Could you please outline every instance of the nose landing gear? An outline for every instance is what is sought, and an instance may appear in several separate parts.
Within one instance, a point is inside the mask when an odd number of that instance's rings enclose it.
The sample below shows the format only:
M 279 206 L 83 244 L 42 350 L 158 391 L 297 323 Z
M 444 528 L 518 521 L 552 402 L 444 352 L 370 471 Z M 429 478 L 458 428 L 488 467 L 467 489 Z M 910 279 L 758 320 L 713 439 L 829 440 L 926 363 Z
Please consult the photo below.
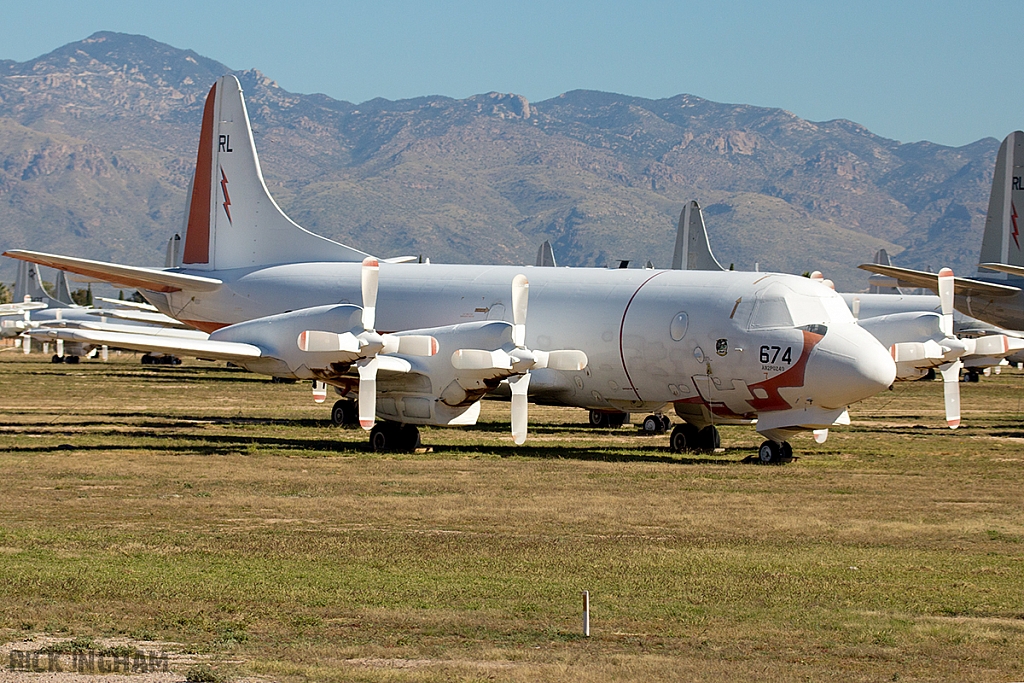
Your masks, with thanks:
M 761 444 L 758 453 L 758 462 L 765 465 L 774 464 L 779 464 L 793 460 L 793 450 L 791 445 L 787 442 L 779 442 L 767 440 Z

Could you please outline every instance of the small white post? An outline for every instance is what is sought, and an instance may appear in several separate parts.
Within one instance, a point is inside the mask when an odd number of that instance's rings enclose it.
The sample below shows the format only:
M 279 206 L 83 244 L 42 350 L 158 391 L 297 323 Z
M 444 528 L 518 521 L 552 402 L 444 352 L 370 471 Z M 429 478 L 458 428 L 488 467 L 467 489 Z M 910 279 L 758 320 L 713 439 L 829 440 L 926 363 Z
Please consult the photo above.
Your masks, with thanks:
M 27 355 L 31 353 L 31 337 L 26 335 L 22 337 L 23 341 L 22 346 L 24 354 Z
M 590 637 L 590 616 L 589 591 L 587 590 L 582 591 L 583 601 L 583 633 L 584 637 Z
M 56 341 L 56 355 L 63 357 L 64 355 L 64 342 L 61 338 Z
M 109 357 L 109 349 L 107 345 L 101 345 L 101 357 L 103 362 L 107 362 Z
M 48 356 L 49 352 L 49 343 L 47 342 L 43 342 L 43 354 Z

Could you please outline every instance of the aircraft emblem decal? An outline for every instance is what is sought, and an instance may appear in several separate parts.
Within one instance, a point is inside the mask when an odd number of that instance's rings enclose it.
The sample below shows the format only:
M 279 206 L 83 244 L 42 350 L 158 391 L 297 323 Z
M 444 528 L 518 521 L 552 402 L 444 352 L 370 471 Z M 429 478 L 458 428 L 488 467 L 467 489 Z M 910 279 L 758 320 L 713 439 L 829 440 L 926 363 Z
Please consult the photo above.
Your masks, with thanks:
M 726 356 L 728 352 L 728 340 L 723 338 L 716 341 L 716 351 L 719 356 Z
M 225 210 L 229 223 L 233 225 L 230 209 L 231 203 L 227 188 L 228 182 L 229 182 L 222 167 L 221 168 L 222 179 L 220 183 L 224 197 L 223 206 Z

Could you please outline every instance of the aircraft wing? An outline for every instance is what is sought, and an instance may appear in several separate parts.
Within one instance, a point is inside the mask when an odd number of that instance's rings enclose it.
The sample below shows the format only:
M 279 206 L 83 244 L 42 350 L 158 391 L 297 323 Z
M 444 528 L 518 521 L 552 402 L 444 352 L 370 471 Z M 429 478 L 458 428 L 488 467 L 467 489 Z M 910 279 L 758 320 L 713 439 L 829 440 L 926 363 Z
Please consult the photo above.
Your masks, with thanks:
M 112 304 L 119 308 L 129 308 L 147 311 L 156 312 L 157 308 L 150 304 L 137 302 L 136 301 L 115 299 L 103 297 L 95 297 L 95 301 L 99 301 Z
M 938 274 L 904 268 L 874 264 L 861 264 L 858 268 L 871 272 L 891 277 L 908 286 L 927 288 L 937 292 L 938 288 Z M 967 278 L 955 277 L 955 293 L 966 296 L 975 296 L 994 297 L 1013 296 L 1022 291 L 1016 287 L 985 282 Z
M 263 357 L 262 350 L 258 347 L 247 343 L 166 336 L 158 334 L 141 334 L 77 328 L 40 328 L 29 332 L 30 336 L 41 341 L 61 339 L 65 341 L 96 345 L 100 345 L 133 350 L 229 361 L 242 363 Z
M 108 309 L 97 309 L 90 314 L 100 317 L 106 317 L 110 319 L 129 321 L 164 327 L 173 327 L 181 329 L 193 329 L 193 328 L 175 319 L 161 313 L 142 310 L 126 309 L 128 310 Z
M 25 302 L 21 303 L 0 304 L 0 316 L 17 315 L 21 315 L 28 311 L 38 310 L 47 308 L 47 304 L 40 302 Z
M 123 286 L 161 292 L 170 292 L 183 290 L 206 291 L 216 290 L 223 282 L 218 279 L 184 274 L 159 269 L 121 265 L 73 257 L 50 254 L 25 250 L 9 250 L 2 255 L 47 266 Z
M 1006 264 L 996 263 L 981 263 L 980 267 L 995 271 L 1001 272 L 1020 277 L 1024 277 L 1024 267 Z

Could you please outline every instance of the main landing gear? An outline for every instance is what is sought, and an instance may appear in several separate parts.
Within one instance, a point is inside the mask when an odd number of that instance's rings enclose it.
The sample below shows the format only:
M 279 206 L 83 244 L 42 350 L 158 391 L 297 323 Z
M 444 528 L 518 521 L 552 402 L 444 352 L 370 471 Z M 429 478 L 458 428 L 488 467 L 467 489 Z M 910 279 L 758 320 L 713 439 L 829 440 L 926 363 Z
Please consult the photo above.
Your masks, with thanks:
M 779 464 L 791 461 L 793 457 L 793 450 L 791 445 L 787 442 L 779 442 L 767 440 L 761 444 L 758 453 L 758 462 L 765 465 L 774 464 Z
M 400 451 L 411 452 L 420 446 L 420 436 L 418 428 L 414 425 L 385 421 L 374 425 L 370 432 L 369 440 L 372 450 L 379 452 L 386 451 Z
M 64 356 L 54 354 L 51 359 L 51 363 L 56 364 L 64 363 L 71 364 L 76 364 L 80 362 L 80 357 L 72 355 Z
M 688 423 L 682 423 L 674 427 L 670 436 L 670 450 L 674 453 L 681 453 L 685 451 L 692 451 L 709 453 L 720 447 L 720 436 L 716 427 L 710 425 L 700 429 Z
M 644 434 L 650 435 L 661 434 L 671 428 L 672 424 L 668 416 L 661 414 L 654 414 L 646 416 L 642 424 L 642 430 Z
M 611 412 L 595 410 L 589 410 L 589 423 L 592 427 L 599 428 L 617 428 L 621 427 L 629 416 L 629 413 L 621 412 Z
M 354 400 L 348 399 L 340 399 L 333 405 L 331 413 L 331 420 L 333 425 L 338 427 L 352 428 L 359 425 L 357 404 Z

